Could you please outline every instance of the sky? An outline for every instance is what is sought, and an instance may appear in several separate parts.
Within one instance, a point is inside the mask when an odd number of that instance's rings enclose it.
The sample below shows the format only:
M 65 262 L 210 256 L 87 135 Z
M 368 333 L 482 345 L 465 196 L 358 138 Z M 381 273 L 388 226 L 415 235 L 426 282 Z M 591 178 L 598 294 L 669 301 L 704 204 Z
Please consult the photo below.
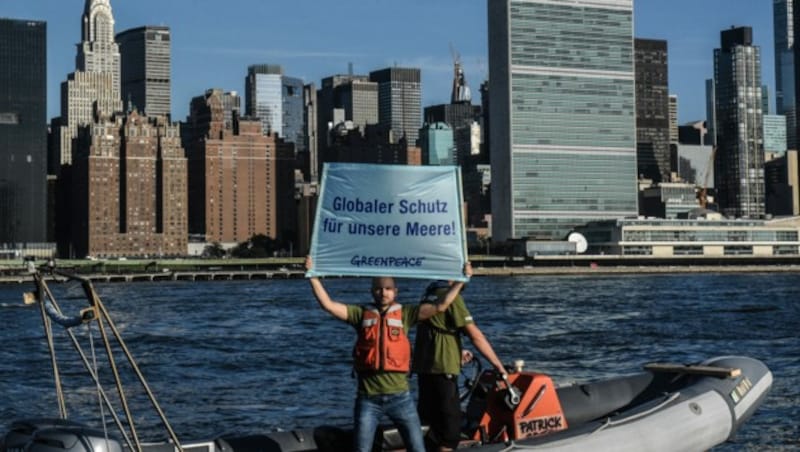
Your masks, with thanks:
M 352 63 L 354 73 L 361 74 L 395 65 L 422 68 L 423 106 L 449 102 L 454 52 L 460 57 L 475 101 L 479 99 L 479 86 L 488 76 L 486 0 L 236 0 L 111 0 L 116 33 L 145 25 L 170 26 L 172 37 L 172 111 L 174 120 L 185 120 L 191 99 L 212 87 L 242 93 L 247 67 L 253 64 L 280 64 L 286 74 L 318 85 L 323 77 L 348 72 L 348 64 Z M 678 96 L 678 118 L 680 124 L 705 118 L 705 80 L 713 77 L 713 49 L 719 47 L 720 31 L 735 26 L 753 27 L 754 43 L 762 49 L 762 83 L 769 86 L 771 109 L 774 109 L 774 58 L 772 18 L 772 0 L 634 0 L 634 37 L 667 40 L 668 48 L 670 93 Z M 75 68 L 75 58 L 81 34 L 81 18 L 85 0 L 0 0 L 0 17 L 47 21 L 48 119 L 59 114 L 60 85 Z

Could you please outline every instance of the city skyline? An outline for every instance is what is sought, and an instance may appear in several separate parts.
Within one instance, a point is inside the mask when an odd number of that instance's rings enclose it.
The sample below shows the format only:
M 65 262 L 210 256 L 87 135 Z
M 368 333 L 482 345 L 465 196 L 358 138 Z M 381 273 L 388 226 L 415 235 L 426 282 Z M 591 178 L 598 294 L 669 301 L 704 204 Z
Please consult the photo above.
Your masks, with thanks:
M 254 64 L 279 64 L 287 74 L 318 86 L 322 77 L 347 73 L 350 62 L 356 75 L 391 66 L 421 68 L 423 106 L 449 102 L 452 69 L 451 46 L 460 56 L 475 103 L 479 102 L 478 87 L 488 75 L 486 0 L 442 0 L 435 2 L 416 0 L 400 2 L 346 0 L 336 8 L 325 8 L 327 3 L 316 0 L 277 0 L 267 3 L 254 0 L 241 0 L 226 10 L 210 0 L 180 0 L 166 3 L 149 0 L 130 2 L 110 0 L 115 19 L 115 33 L 142 26 L 155 25 L 170 27 L 173 37 L 173 120 L 185 120 L 192 97 L 202 94 L 208 88 L 218 88 L 243 93 L 247 66 Z M 719 32 L 734 25 L 753 27 L 754 44 L 762 48 L 762 80 L 769 86 L 770 109 L 774 111 L 772 0 L 702 0 L 702 9 L 694 1 L 684 0 L 665 2 L 639 0 L 634 2 L 634 37 L 668 40 L 670 94 L 678 95 L 680 123 L 704 118 L 704 80 L 713 77 L 713 49 L 719 46 Z M 76 44 L 80 41 L 80 15 L 84 0 L 4 0 L 0 8 L 0 17 L 47 21 L 47 65 L 48 119 L 59 114 L 59 85 L 75 67 Z M 394 33 L 387 32 L 386 21 L 400 25 Z

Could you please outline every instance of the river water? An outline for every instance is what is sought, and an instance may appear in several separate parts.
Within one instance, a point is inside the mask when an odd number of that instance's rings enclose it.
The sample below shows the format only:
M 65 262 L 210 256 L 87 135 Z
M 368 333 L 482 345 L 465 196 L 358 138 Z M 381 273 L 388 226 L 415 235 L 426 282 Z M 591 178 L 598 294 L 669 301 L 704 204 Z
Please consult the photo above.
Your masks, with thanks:
M 733 440 L 714 450 L 800 450 L 800 341 L 797 330 L 800 323 L 800 274 L 731 274 L 618 276 L 530 276 L 473 278 L 464 295 L 476 321 L 505 363 L 522 358 L 527 368 L 549 373 L 559 384 L 639 371 L 646 362 L 695 362 L 717 355 L 738 354 L 763 360 L 774 373 L 774 387 L 764 404 Z M 253 433 L 325 424 L 349 425 L 356 382 L 351 378 L 350 355 L 354 332 L 319 309 L 305 280 L 269 280 L 263 281 L 116 283 L 95 286 L 180 439 L 206 438 L 225 433 Z M 22 417 L 58 416 L 49 358 L 37 309 L 22 305 L 21 294 L 33 285 L 1 285 L 0 294 L 0 425 Z M 97 395 L 64 333 L 57 330 L 56 343 L 70 417 L 99 426 Z M 167 437 L 141 389 L 127 383 L 140 436 L 153 439 Z M 325 282 L 335 300 L 368 302 L 368 281 L 359 279 L 333 279 Z M 78 285 L 52 284 L 63 311 L 73 313 L 85 306 Z M 399 299 L 415 303 L 427 282 L 401 279 Z M 73 330 L 91 358 L 88 336 L 98 339 L 99 332 L 80 326 Z M 107 379 L 110 372 L 102 366 L 100 376 Z M 96 350 L 99 363 L 105 355 Z

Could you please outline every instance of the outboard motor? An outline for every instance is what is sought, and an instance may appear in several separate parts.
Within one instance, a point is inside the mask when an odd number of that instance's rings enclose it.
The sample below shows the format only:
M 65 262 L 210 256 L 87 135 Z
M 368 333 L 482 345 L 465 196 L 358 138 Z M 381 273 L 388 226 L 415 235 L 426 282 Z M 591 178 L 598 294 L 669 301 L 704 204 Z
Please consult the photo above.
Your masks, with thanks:
M 2 450 L 8 452 L 61 452 L 65 451 L 76 452 L 122 452 L 122 447 L 118 441 L 105 435 L 102 431 L 89 428 L 81 424 L 67 420 L 55 419 L 33 419 L 13 422 L 2 442 L 3 446 Z

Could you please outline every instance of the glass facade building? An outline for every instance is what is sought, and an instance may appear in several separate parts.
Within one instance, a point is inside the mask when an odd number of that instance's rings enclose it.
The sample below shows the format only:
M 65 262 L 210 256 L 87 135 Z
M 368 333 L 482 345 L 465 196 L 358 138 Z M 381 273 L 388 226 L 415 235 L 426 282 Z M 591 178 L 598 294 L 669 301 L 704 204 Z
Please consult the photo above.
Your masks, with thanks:
M 563 240 L 572 229 L 593 220 L 637 215 L 636 154 L 634 80 L 633 21 L 632 0 L 607 0 L 577 1 L 555 0 L 529 1 L 500 0 L 488 2 L 491 142 L 492 184 L 492 232 L 494 240 L 525 238 Z
M 279 136 L 283 136 L 283 127 L 282 112 L 283 108 L 282 95 L 282 86 L 283 70 L 279 65 L 249 65 L 245 85 L 245 111 L 247 116 L 257 118 L 261 121 L 263 132 L 265 134 L 277 133 Z
M 437 122 L 430 124 L 426 124 L 421 130 L 420 143 L 422 155 L 422 163 L 426 165 L 456 165 L 457 161 L 453 130 L 449 125 L 443 122 Z
M 0 243 L 24 243 L 45 242 L 47 221 L 46 208 L 47 123 L 46 112 L 46 22 L 0 18 L 0 102 Z
M 298 78 L 293 77 L 283 76 L 281 88 L 282 116 L 282 138 L 295 144 L 295 150 L 298 152 L 303 152 L 307 150 L 306 141 L 306 135 L 303 91 L 304 85 L 303 80 Z
M 247 76 L 245 80 L 245 107 L 246 115 L 260 120 L 264 134 L 275 134 L 284 139 L 295 144 L 297 150 L 302 151 L 306 150 L 304 103 L 303 95 L 304 85 L 301 79 L 283 75 L 283 68 L 278 65 L 269 65 L 263 64 L 249 66 Z
M 715 186 L 717 190 L 717 199 L 722 213 L 729 217 L 760 218 L 765 214 L 763 130 L 760 48 L 752 45 L 752 29 L 748 27 L 739 27 L 721 31 L 721 47 L 714 50 L 715 99 L 717 146 L 714 163 Z
M 794 51 L 793 0 L 773 0 L 773 17 L 774 51 L 776 114 L 785 116 L 786 121 L 787 143 L 789 149 L 797 149 L 795 84 L 794 63 Z
M 668 88 L 667 55 L 667 42 L 662 40 L 635 39 L 636 104 L 637 155 L 638 175 L 652 180 L 656 183 L 670 181 L 670 108 Z

